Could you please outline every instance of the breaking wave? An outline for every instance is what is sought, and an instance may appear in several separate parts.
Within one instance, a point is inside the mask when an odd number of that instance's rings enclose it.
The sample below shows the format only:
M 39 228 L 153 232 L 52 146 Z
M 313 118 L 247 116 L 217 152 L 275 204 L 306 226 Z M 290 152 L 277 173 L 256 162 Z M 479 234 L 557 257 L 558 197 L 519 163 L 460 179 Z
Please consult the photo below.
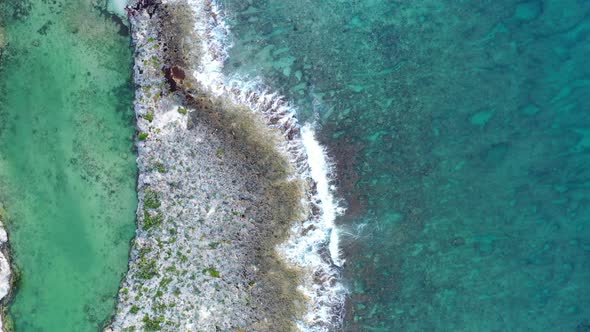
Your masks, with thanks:
M 216 2 L 208 0 L 188 0 L 197 17 L 194 29 L 199 36 L 204 36 L 200 45 L 202 58 L 200 65 L 193 73 L 198 82 L 215 95 L 230 98 L 233 102 L 245 105 L 262 116 L 268 126 L 279 129 L 284 138 L 278 147 L 289 159 L 296 170 L 294 175 L 307 183 L 305 204 L 309 209 L 309 219 L 292 226 L 288 240 L 276 249 L 288 262 L 303 270 L 305 281 L 299 288 L 307 297 L 310 305 L 302 321 L 296 322 L 300 330 L 307 331 L 324 331 L 341 325 L 347 291 L 340 281 L 340 271 L 344 262 L 339 247 L 339 232 L 335 224 L 336 218 L 344 212 L 335 195 L 336 188 L 332 183 L 334 168 L 327 155 L 326 150 L 316 139 L 313 124 L 299 124 L 296 115 L 296 110 L 280 95 L 259 82 L 241 79 L 237 76 L 229 77 L 223 74 L 223 65 L 228 56 L 230 31 Z

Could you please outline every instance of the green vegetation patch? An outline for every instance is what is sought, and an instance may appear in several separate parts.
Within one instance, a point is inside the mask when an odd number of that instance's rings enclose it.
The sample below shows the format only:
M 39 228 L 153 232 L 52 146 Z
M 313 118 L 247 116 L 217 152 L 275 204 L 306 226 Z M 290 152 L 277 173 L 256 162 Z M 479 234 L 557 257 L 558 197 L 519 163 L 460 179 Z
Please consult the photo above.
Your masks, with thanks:
M 144 230 L 148 230 L 153 227 L 156 227 L 161 225 L 163 221 L 163 217 L 162 213 L 159 213 L 153 216 L 148 213 L 150 212 L 144 211 Z
M 155 113 L 152 112 L 148 113 L 144 115 L 143 114 L 143 118 L 150 122 L 152 122 L 154 119 L 154 114 Z
M 167 170 L 164 164 L 160 162 L 156 162 L 154 165 L 154 167 L 158 172 L 163 173 L 167 172 Z
M 205 269 L 204 270 L 203 268 L 202 273 L 210 276 L 216 278 L 220 278 L 220 273 L 214 268 L 210 267 Z
M 148 208 L 155 209 L 159 208 L 161 205 L 161 203 L 159 199 L 159 194 L 156 192 L 152 190 L 145 190 L 144 195 L 144 207 Z
M 160 325 L 165 322 L 165 318 L 162 316 L 151 318 L 147 315 L 145 315 L 142 320 L 144 324 L 144 328 L 149 331 L 154 331 L 161 330 L 162 326 Z
M 156 260 L 152 259 L 141 258 L 138 264 L 138 268 L 139 268 L 137 275 L 139 278 L 144 279 L 150 279 L 154 277 L 157 273 L 157 269 Z

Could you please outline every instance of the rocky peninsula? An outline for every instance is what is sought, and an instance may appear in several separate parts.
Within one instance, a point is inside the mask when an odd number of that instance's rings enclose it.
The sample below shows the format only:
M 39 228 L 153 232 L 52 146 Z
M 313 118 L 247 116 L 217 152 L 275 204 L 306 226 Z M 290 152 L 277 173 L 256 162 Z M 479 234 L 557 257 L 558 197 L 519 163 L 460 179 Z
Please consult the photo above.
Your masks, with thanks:
M 131 251 L 129 269 L 120 289 L 117 310 L 106 331 L 160 330 L 165 331 L 282 331 L 298 330 L 323 331 L 339 326 L 345 290 L 338 282 L 340 260 L 337 251 L 336 233 L 332 226 L 334 216 L 338 213 L 327 178 L 320 168 L 326 167 L 324 152 L 314 139 L 311 129 L 300 127 L 289 105 L 277 96 L 245 84 L 224 79 L 221 70 L 225 54 L 222 38 L 226 30 L 215 4 L 204 0 L 181 0 L 177 1 L 141 0 L 128 5 L 135 59 L 134 78 L 136 85 L 135 111 L 137 120 L 138 178 L 139 205 L 137 212 L 138 227 Z

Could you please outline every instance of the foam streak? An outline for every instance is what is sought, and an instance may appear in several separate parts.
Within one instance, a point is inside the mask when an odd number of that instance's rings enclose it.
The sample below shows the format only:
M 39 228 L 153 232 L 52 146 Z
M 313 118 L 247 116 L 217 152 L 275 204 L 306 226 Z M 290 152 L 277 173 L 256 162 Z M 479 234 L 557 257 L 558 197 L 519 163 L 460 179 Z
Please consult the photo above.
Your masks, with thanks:
M 297 324 L 301 331 L 324 331 L 341 325 L 344 303 L 347 291 L 340 281 L 340 268 L 344 262 L 340 255 L 338 230 L 335 225 L 335 220 L 343 211 L 334 195 L 335 188 L 331 183 L 333 168 L 327 156 L 326 149 L 318 142 L 312 125 L 308 124 L 301 126 L 297 121 L 295 109 L 276 92 L 271 92 L 261 83 L 243 80 L 238 77 L 227 77 L 222 73 L 223 63 L 227 58 L 229 45 L 229 28 L 224 22 L 222 13 L 215 1 L 189 0 L 189 4 L 193 7 L 197 16 L 195 31 L 202 36 L 201 50 L 203 55 L 203 61 L 193 74 L 198 81 L 214 95 L 228 97 L 237 103 L 245 105 L 262 115 L 268 126 L 279 129 L 284 138 L 279 147 L 282 152 L 286 154 L 296 170 L 294 175 L 306 183 L 306 199 L 305 205 L 309 207 L 309 218 L 305 222 L 293 224 L 289 240 L 277 248 L 278 252 L 290 263 L 305 271 L 305 281 L 298 287 L 309 299 L 308 311 L 303 320 Z

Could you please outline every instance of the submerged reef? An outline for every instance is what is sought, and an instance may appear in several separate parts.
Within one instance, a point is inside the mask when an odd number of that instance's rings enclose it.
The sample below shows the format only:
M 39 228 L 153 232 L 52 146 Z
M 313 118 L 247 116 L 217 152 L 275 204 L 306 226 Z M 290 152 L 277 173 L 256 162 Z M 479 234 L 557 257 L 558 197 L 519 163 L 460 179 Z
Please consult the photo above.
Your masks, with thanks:
M 205 68 L 222 62 L 223 50 L 211 41 L 213 31 L 219 23 L 218 15 L 210 1 L 171 1 L 141 0 L 128 5 L 135 56 L 134 77 L 136 85 L 135 113 L 137 118 L 138 178 L 139 205 L 137 210 L 138 228 L 131 250 L 129 269 L 119 292 L 117 311 L 106 331 L 156 330 L 171 331 L 287 331 L 301 329 L 322 331 L 339 324 L 344 292 L 337 282 L 336 256 L 329 253 L 330 233 L 318 224 L 324 211 L 318 189 L 326 186 L 313 180 L 302 137 L 302 130 L 284 102 L 275 96 L 250 91 L 238 85 L 224 85 L 210 83 L 219 71 Z M 292 252 L 303 249 L 317 256 L 298 259 Z M 288 239 L 313 237 L 307 246 Z

